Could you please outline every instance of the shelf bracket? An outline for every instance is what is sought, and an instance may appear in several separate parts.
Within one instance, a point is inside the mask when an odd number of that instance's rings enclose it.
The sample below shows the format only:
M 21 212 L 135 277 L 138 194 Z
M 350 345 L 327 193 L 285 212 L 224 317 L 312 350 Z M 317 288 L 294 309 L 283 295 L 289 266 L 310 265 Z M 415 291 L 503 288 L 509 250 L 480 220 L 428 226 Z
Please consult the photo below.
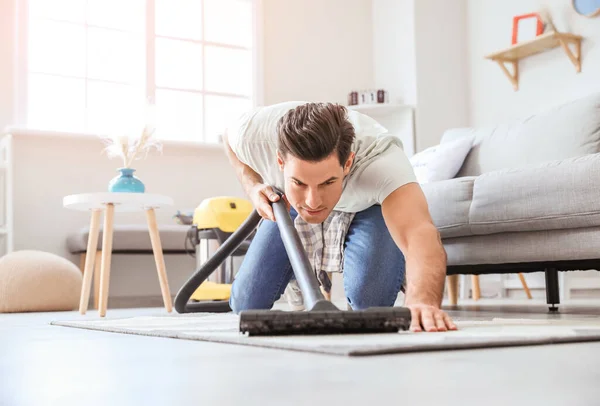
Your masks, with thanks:
M 496 61 L 504 73 L 508 78 L 512 84 L 515 91 L 519 90 L 518 89 L 519 76 L 518 65 L 518 61 L 514 60 L 510 60 L 496 59 Z M 511 64 L 512 66 L 513 73 L 510 72 L 506 66 L 506 64 Z
M 581 41 L 578 39 L 568 41 L 562 38 L 559 38 L 559 42 L 561 46 L 575 67 L 577 73 L 581 72 Z M 573 42 L 575 49 L 575 54 L 573 53 L 568 45 L 568 42 Z

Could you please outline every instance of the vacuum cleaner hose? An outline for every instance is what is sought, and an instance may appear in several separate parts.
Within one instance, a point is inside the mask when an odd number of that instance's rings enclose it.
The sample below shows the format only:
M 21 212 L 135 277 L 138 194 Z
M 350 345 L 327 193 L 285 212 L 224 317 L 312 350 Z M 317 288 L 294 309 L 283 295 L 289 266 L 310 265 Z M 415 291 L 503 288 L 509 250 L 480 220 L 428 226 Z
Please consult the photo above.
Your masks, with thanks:
M 178 313 L 211 312 L 209 313 L 222 312 L 229 312 L 231 309 L 227 301 L 202 302 L 193 303 L 189 301 L 195 291 L 254 231 L 262 218 L 255 209 L 244 222 L 217 250 L 188 280 L 181 288 L 177 294 L 174 301 L 174 307 Z

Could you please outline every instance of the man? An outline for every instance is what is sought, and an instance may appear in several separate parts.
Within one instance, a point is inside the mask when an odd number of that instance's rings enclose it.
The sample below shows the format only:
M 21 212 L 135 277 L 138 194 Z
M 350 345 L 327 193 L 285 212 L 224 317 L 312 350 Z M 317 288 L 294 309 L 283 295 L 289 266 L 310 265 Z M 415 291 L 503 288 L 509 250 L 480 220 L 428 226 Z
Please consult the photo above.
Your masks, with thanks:
M 256 109 L 244 115 L 226 131 L 224 138 L 227 154 L 245 191 L 263 219 L 233 283 L 230 303 L 234 312 L 251 309 L 270 309 L 284 292 L 294 275 L 277 227 L 270 203 L 279 199 L 272 186 L 282 190 L 296 226 L 309 244 L 311 262 L 318 276 L 338 266 L 343 271 L 344 287 L 348 303 L 354 310 L 377 306 L 393 306 L 399 291 L 405 285 L 405 305 L 412 311 L 411 331 L 444 331 L 457 328 L 448 315 L 440 309 L 446 273 L 446 256 L 437 230 L 432 222 L 424 195 L 398 139 L 386 133 L 386 129 L 367 116 L 331 103 L 288 102 Z

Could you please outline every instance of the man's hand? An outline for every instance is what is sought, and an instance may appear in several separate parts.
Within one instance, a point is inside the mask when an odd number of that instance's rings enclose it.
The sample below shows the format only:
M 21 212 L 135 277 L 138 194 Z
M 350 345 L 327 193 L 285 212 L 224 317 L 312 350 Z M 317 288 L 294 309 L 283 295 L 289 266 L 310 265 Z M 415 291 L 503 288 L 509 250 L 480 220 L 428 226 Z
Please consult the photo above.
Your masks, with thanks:
M 280 199 L 279 195 L 269 186 L 265 184 L 259 183 L 252 187 L 249 191 L 249 197 L 260 216 L 271 221 L 275 221 L 273 210 L 271 206 L 271 202 L 275 202 Z
M 456 326 L 451 319 L 449 315 L 442 310 L 434 306 L 419 304 L 407 305 L 411 312 L 411 321 L 410 330 L 414 332 L 419 332 L 423 331 L 432 332 L 441 332 L 451 330 L 457 330 Z
M 251 200 L 258 213 L 264 218 L 276 222 L 271 204 L 271 203 L 279 201 L 280 197 L 269 185 L 259 183 L 250 188 L 249 193 L 248 193 Z M 288 210 L 290 210 L 290 205 L 285 196 L 283 198 Z

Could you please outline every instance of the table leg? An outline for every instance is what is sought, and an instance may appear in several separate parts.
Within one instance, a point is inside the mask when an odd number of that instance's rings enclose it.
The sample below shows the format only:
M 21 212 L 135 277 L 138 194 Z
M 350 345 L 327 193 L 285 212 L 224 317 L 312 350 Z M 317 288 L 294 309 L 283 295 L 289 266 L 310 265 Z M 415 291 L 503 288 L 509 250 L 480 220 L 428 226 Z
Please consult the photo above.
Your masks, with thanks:
M 170 313 L 172 310 L 172 302 L 166 271 L 161 243 L 155 213 L 153 208 L 146 209 L 146 214 L 153 251 L 162 295 L 166 310 Z
M 94 270 L 94 261 L 96 257 L 96 253 L 99 233 L 99 227 L 101 210 L 97 209 L 93 209 L 91 216 L 90 227 L 84 265 L 84 272 L 80 299 L 79 310 L 80 314 L 84 315 L 88 308 L 89 299 L 92 277 Z
M 100 285 L 101 268 L 102 258 L 102 250 L 98 250 L 96 253 L 95 267 L 94 274 L 94 299 L 93 304 L 95 310 L 99 309 Z
M 530 290 L 522 273 L 519 273 L 518 275 L 519 277 L 528 299 L 532 299 L 532 296 Z
M 102 262 L 101 266 L 100 289 L 99 314 L 102 318 L 106 314 L 108 295 L 110 277 L 111 257 L 112 252 L 113 230 L 114 205 L 110 202 L 106 207 L 104 222 L 102 249 Z

